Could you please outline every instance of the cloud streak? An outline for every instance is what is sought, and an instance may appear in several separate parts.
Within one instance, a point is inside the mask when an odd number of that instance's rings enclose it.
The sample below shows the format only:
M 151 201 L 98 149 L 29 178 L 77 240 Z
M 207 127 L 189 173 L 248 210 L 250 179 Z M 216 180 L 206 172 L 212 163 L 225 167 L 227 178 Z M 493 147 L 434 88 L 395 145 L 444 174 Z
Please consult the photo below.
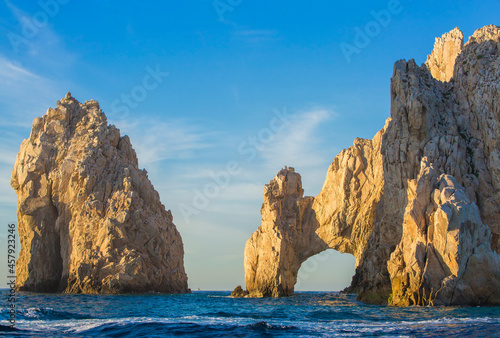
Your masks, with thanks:
M 273 141 L 268 146 L 261 150 L 261 157 L 264 159 L 266 168 L 274 168 L 286 165 L 309 167 L 314 167 L 324 162 L 324 156 L 321 146 L 321 141 L 318 135 L 318 128 L 325 122 L 333 117 L 333 113 L 329 110 L 320 108 L 311 110 L 300 114 L 293 115 L 290 120 L 290 125 L 285 129 L 276 134 Z
M 160 121 L 156 119 L 147 119 L 139 121 L 137 120 L 132 122 L 120 121 L 118 127 L 122 132 L 122 136 L 126 134 L 130 136 L 133 146 L 137 153 L 141 163 L 148 164 L 164 160 L 179 159 L 186 159 L 194 157 L 197 151 L 204 150 L 213 146 L 211 139 L 214 133 L 205 130 L 178 120 Z
M 50 104 L 54 104 L 54 98 L 57 92 L 61 92 L 52 81 L 36 74 L 4 57 L 0 53 L 0 103 L 3 111 L 1 116 L 0 125 L 7 126 L 17 126 L 27 128 L 31 127 L 31 122 L 35 115 L 40 115 L 47 109 Z

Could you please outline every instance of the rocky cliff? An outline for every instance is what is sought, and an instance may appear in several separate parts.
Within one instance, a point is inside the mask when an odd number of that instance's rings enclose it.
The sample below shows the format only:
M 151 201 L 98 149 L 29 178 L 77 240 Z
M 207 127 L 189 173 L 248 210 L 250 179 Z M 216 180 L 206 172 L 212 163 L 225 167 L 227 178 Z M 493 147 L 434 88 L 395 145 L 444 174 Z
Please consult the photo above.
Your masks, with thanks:
M 118 129 L 108 123 L 96 100 L 81 104 L 68 93 L 57 105 L 55 109 L 50 108 L 44 116 L 34 120 L 30 137 L 22 142 L 12 174 L 11 184 L 18 196 L 18 216 L 21 251 L 17 262 L 16 285 L 19 290 L 43 292 L 98 293 L 157 292 L 180 293 L 189 291 L 183 263 L 183 245 L 181 237 L 172 221 L 172 214 L 164 208 L 157 193 L 148 178 L 146 170 L 139 170 L 137 157 L 127 136 L 121 137 Z
M 303 197 L 300 175 L 289 169 L 282 170 L 265 188 L 261 227 L 249 238 L 245 247 L 245 283 L 250 296 L 285 296 L 293 293 L 300 265 L 308 258 L 328 248 L 352 254 L 356 259 L 356 272 L 348 291 L 357 293 L 360 300 L 401 306 L 412 305 L 500 304 L 500 27 L 487 26 L 476 31 L 465 45 L 461 31 L 456 29 L 438 39 L 425 64 L 418 66 L 414 60 L 396 62 L 391 83 L 391 116 L 382 130 L 371 140 L 356 139 L 353 146 L 337 155 L 329 168 L 322 191 L 315 197 Z

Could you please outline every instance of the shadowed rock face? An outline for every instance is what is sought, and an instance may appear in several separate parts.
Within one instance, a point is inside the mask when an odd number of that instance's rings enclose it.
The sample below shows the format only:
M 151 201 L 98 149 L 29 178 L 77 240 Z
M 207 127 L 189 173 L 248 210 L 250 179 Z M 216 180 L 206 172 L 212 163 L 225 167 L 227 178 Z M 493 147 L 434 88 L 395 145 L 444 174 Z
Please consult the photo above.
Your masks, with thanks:
M 187 279 L 183 264 L 183 246 L 181 237 L 172 221 L 171 211 L 166 211 L 145 170 L 139 170 L 136 155 L 127 136 L 121 137 L 118 129 L 107 125 L 107 121 L 96 100 L 81 104 L 69 94 L 57 104 L 55 109 L 50 108 L 44 116 L 34 120 L 30 138 L 23 141 L 12 173 L 11 184 L 18 196 L 18 216 L 21 251 L 17 262 L 16 285 L 19 290 L 43 292 L 89 293 L 163 292 L 170 293 L 188 292 Z
M 248 239 L 245 249 L 245 280 L 250 296 L 284 296 L 292 294 L 300 265 L 311 256 L 329 248 L 352 254 L 356 259 L 356 273 L 347 292 L 356 292 L 362 301 L 398 305 L 500 304 L 500 27 L 487 26 L 476 31 L 464 46 L 462 34 L 457 28 L 436 41 L 435 48 L 425 64 L 419 67 L 413 60 L 396 62 L 391 83 L 391 115 L 384 128 L 371 140 L 356 139 L 353 146 L 341 152 L 330 166 L 322 191 L 315 197 L 303 197 L 300 175 L 289 169 L 282 170 L 265 188 L 261 227 Z

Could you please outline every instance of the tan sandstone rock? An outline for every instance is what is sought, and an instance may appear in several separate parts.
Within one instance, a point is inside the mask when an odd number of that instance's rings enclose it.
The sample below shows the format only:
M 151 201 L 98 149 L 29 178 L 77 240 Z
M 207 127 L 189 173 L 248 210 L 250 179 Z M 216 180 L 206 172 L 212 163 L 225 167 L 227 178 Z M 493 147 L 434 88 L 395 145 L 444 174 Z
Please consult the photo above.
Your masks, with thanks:
M 431 304 L 500 304 L 499 294 L 500 207 L 500 29 L 497 25 L 479 28 L 464 46 L 463 35 L 457 28 L 436 41 L 435 48 L 425 64 L 419 67 L 414 60 L 395 62 L 391 85 L 391 115 L 384 128 L 371 140 L 356 139 L 353 146 L 337 155 L 330 167 L 322 190 L 318 196 L 303 198 L 299 174 L 284 169 L 266 186 L 262 210 L 262 224 L 247 242 L 245 249 L 245 282 L 251 296 L 283 296 L 292 294 L 300 264 L 310 257 L 328 248 L 350 253 L 356 258 L 356 272 L 348 291 L 358 293 L 358 299 L 373 303 L 390 303 L 394 305 Z
M 34 120 L 30 138 L 23 141 L 12 173 L 11 184 L 18 197 L 18 216 L 21 251 L 17 262 L 16 285 L 19 290 L 43 292 L 98 293 L 157 292 L 180 293 L 189 291 L 183 263 L 183 246 L 181 237 L 172 221 L 172 214 L 164 208 L 157 193 L 147 176 L 147 171 L 139 169 L 136 154 L 127 136 L 121 137 L 118 129 L 108 123 L 96 100 L 81 104 L 68 93 L 57 105 L 55 109 L 50 108 L 44 116 Z
M 465 189 L 457 183 L 454 177 L 444 174 L 438 175 L 438 171 L 423 157 L 419 176 L 409 183 L 408 191 L 409 195 L 403 223 L 403 233 L 401 242 L 391 256 L 388 265 L 392 286 L 391 304 L 400 306 L 417 305 L 441 305 L 456 304 L 460 305 L 477 304 L 494 304 L 500 302 L 500 256 L 491 249 L 491 231 L 481 220 L 479 210 L 475 203 L 470 202 Z
M 456 58 L 463 48 L 464 38 L 463 34 L 458 27 L 445 34 L 440 38 L 436 38 L 433 51 L 427 58 L 426 65 L 434 78 L 441 81 L 446 82 L 450 80 L 453 76 L 454 66 Z

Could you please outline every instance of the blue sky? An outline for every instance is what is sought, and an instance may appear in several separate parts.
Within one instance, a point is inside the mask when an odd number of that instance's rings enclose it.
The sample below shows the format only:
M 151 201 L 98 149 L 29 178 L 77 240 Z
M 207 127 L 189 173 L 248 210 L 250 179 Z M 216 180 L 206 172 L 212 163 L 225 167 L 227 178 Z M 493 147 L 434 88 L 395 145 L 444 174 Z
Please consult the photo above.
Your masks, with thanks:
M 341 150 L 351 145 L 355 137 L 371 138 L 383 125 L 390 112 L 390 79 L 395 60 L 414 58 L 420 65 L 433 48 L 434 38 L 458 26 L 468 38 L 476 29 L 488 24 L 499 24 L 500 4 L 496 1 L 358 1 L 354 2 L 217 0 L 183 1 L 84 1 L 68 0 L 14 1 L 0 0 L 0 218 L 6 227 L 0 232 L 1 250 L 6 257 L 7 223 L 16 223 L 16 196 L 9 184 L 11 171 L 22 140 L 28 137 L 33 118 L 42 115 L 69 91 L 81 102 L 92 99 L 98 100 L 109 121 L 130 136 L 141 166 L 146 169 L 166 208 L 172 210 L 175 222 L 183 238 L 185 250 L 185 265 L 191 288 L 228 290 L 244 283 L 243 251 L 246 240 L 259 227 L 263 188 L 284 165 L 293 166 L 301 175 L 306 195 L 315 195 L 320 191 L 329 165 Z M 354 258 L 331 251 L 309 259 L 301 270 L 299 290 L 339 290 L 349 285 L 354 269 Z M 0 286 L 4 285 L 6 266 L 0 264 Z

